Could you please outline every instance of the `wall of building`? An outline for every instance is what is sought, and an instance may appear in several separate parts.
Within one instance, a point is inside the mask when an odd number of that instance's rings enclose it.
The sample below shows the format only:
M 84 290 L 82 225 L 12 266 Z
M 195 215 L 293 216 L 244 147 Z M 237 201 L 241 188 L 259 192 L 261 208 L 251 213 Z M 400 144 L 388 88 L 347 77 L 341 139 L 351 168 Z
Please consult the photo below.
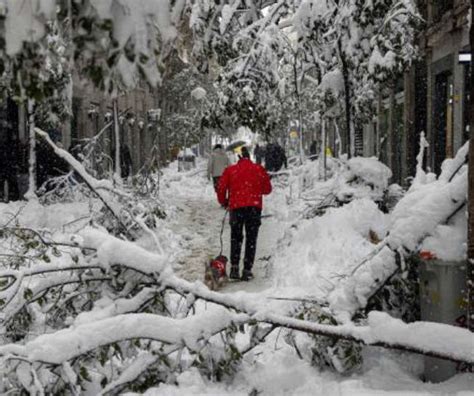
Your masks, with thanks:
M 145 164 L 150 163 L 158 127 L 157 122 L 150 119 L 150 111 L 156 110 L 157 105 L 156 94 L 144 84 L 131 91 L 118 96 L 120 135 L 121 143 L 129 148 L 132 161 L 132 172 L 137 173 Z M 84 142 L 98 134 L 112 119 L 113 110 L 112 99 L 90 85 L 85 85 L 75 76 L 73 80 L 73 117 L 70 124 L 64 127 L 63 134 L 63 143 L 66 148 L 70 148 L 78 142 Z M 113 149 L 115 145 L 115 139 L 112 126 L 101 134 L 100 148 L 110 159 L 104 159 L 103 164 L 97 164 L 103 169 L 112 167 Z
M 459 52 L 469 51 L 469 35 L 468 26 L 469 2 L 465 0 L 427 0 L 419 2 L 421 14 L 427 18 L 427 28 L 419 37 L 420 57 L 404 75 L 397 81 L 380 88 L 380 96 L 375 125 L 369 123 L 364 130 L 364 156 L 376 155 L 393 170 L 393 182 L 407 185 L 410 177 L 414 175 L 419 144 L 420 134 L 424 132 L 430 144 L 426 165 L 439 174 L 442 161 L 446 158 L 451 158 L 468 138 L 468 119 L 469 113 L 467 107 L 468 77 L 468 65 L 459 63 Z
M 428 4 L 428 27 L 424 36 L 427 67 L 427 136 L 430 144 L 429 158 L 428 162 L 433 170 L 439 173 L 441 162 L 446 158 L 451 158 L 466 140 L 465 104 L 466 92 L 466 80 L 467 67 L 459 62 L 459 53 L 469 49 L 469 35 L 467 19 L 469 11 L 469 2 L 462 0 L 457 0 L 445 5 L 441 14 L 438 2 L 433 1 Z

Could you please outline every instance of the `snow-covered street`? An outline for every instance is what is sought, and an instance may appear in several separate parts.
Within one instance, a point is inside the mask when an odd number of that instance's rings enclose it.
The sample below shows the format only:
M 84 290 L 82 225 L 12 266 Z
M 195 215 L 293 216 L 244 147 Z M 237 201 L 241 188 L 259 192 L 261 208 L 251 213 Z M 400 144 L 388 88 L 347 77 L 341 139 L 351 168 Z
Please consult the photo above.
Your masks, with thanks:
M 176 206 L 174 210 L 170 227 L 175 232 L 182 237 L 181 242 L 182 251 L 177 255 L 175 271 L 185 279 L 191 281 L 199 280 L 203 282 L 205 264 L 220 252 L 220 233 L 224 220 L 224 229 L 222 237 L 224 255 L 229 257 L 230 241 L 230 234 L 229 217 L 225 210 L 219 206 L 212 184 L 205 177 L 205 162 L 201 161 L 197 169 L 190 171 L 188 175 L 176 173 L 176 163 L 171 165 L 170 169 L 165 171 L 165 181 L 167 188 L 162 190 L 164 199 Z M 250 292 L 261 291 L 271 286 L 268 272 L 268 265 L 274 255 L 278 240 L 283 230 L 276 219 L 269 215 L 263 218 L 259 233 L 256 258 L 254 269 L 255 278 L 250 282 L 227 283 L 222 289 L 223 292 L 228 292 L 241 290 Z M 265 206 L 263 216 L 267 214 L 266 209 L 271 213 L 271 199 L 269 204 Z M 242 258 L 244 251 L 244 246 L 242 250 Z

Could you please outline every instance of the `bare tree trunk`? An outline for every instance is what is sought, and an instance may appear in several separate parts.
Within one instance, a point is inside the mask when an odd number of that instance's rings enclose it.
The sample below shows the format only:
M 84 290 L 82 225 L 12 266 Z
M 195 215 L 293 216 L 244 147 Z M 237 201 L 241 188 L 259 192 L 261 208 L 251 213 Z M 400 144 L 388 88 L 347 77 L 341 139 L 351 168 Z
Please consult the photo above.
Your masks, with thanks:
M 327 161 L 326 154 L 327 139 L 326 126 L 326 122 L 323 118 L 321 125 L 321 143 L 320 160 L 319 164 L 320 168 L 320 176 L 325 182 L 327 177 L 326 172 Z
M 340 131 L 340 130 L 337 122 L 335 118 L 333 121 L 336 136 L 336 140 L 335 155 L 337 158 L 341 158 L 342 154 L 342 143 Z
M 115 174 L 114 176 L 115 180 L 121 182 L 121 173 L 120 150 L 120 133 L 118 109 L 118 99 L 114 97 L 113 102 L 113 120 L 114 124 L 115 144 L 115 154 L 114 152 L 115 160 Z
M 298 64 L 297 66 L 298 58 L 298 52 L 294 50 L 293 55 L 293 78 L 295 98 L 297 103 L 298 119 L 298 125 L 299 129 L 298 134 L 298 147 L 300 159 L 300 163 L 303 164 L 304 160 L 303 139 L 303 121 L 301 101 L 301 88 L 298 77 Z
M 467 297 L 468 301 L 467 312 L 467 320 L 468 326 L 471 331 L 474 331 L 474 137 L 473 133 L 474 129 L 474 57 L 472 56 L 474 45 L 474 24 L 471 24 L 470 35 L 471 60 L 470 69 L 470 105 L 470 134 L 468 175 L 468 254 L 467 277 Z M 471 10 L 474 10 L 474 0 L 471 0 Z
M 338 42 L 338 48 L 342 66 L 342 70 L 344 85 L 345 114 L 345 131 L 342 144 L 343 150 L 349 154 L 349 157 L 353 157 L 355 153 L 354 130 L 352 126 L 351 102 L 351 94 L 349 76 L 349 71 L 347 61 L 345 57 L 342 52 L 341 44 L 342 43 Z
M 29 200 L 36 198 L 37 182 L 37 174 L 36 170 L 37 166 L 36 153 L 36 142 L 35 127 L 34 106 L 34 102 L 32 99 L 28 99 L 28 116 L 29 138 L 29 157 L 28 161 L 29 165 L 29 181 L 28 190 L 24 196 Z

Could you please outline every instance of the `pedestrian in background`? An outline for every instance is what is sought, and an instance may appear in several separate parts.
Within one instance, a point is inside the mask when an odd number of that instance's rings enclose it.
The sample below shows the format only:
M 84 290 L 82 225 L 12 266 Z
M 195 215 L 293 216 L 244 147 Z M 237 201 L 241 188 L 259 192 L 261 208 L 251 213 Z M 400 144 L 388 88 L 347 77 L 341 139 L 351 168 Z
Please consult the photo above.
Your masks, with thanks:
M 254 154 L 255 158 L 257 164 L 262 164 L 264 158 L 265 152 L 264 148 L 262 147 L 258 144 L 256 144 L 256 146 L 254 150 Z
M 209 159 L 207 171 L 208 181 L 212 178 L 215 191 L 217 191 L 217 187 L 219 182 L 219 179 L 224 171 L 230 164 L 229 159 L 221 144 L 216 144 L 211 155 Z
M 284 149 L 276 141 L 275 143 L 271 143 L 267 145 L 265 152 L 265 168 L 270 172 L 277 172 L 281 169 L 283 165 L 287 168 L 287 158 Z

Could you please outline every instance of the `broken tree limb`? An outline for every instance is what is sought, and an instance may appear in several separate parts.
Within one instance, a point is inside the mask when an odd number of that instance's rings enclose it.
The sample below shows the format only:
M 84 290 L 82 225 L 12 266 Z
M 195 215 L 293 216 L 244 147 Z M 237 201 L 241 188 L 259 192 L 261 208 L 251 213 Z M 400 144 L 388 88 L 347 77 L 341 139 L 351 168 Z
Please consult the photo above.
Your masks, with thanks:
M 46 132 L 36 127 L 35 132 L 49 144 L 57 155 L 66 161 L 82 178 L 91 191 L 101 200 L 104 205 L 110 212 L 117 221 L 120 226 L 127 235 L 129 234 L 128 228 L 122 222 L 119 214 L 108 201 L 106 196 L 99 190 L 104 187 L 104 183 L 97 180 L 87 173 L 84 167 L 69 153 L 67 151 L 57 147 Z
M 70 328 L 63 329 L 56 332 L 41 335 L 23 345 L 11 344 L 0 346 L 0 355 L 8 359 L 24 358 L 31 363 L 37 362 L 55 365 L 59 365 L 103 346 L 122 341 L 137 339 L 146 339 L 159 341 L 165 344 L 186 346 L 192 349 L 197 346 L 198 341 L 204 337 L 209 336 L 221 331 L 229 325 L 248 322 L 248 316 L 243 314 L 234 314 L 222 309 L 213 312 L 208 312 L 198 316 L 192 316 L 181 319 L 174 319 L 154 314 L 142 313 L 123 314 Z
M 87 246 L 97 249 L 99 255 L 103 248 L 109 253 L 109 260 L 118 265 L 124 265 L 131 269 L 137 267 L 153 276 L 158 284 L 182 294 L 189 294 L 206 301 L 214 303 L 247 315 L 252 320 L 318 335 L 328 336 L 360 342 L 366 345 L 379 346 L 408 351 L 459 362 L 474 363 L 474 350 L 472 346 L 474 342 L 474 334 L 465 329 L 437 323 L 421 322 L 406 324 L 399 320 L 391 318 L 388 314 L 377 312 L 369 313 L 369 324 L 365 326 L 357 326 L 352 323 L 337 326 L 327 325 L 296 319 L 290 317 L 269 312 L 267 307 L 261 310 L 258 302 L 249 294 L 247 299 L 242 291 L 238 296 L 210 291 L 200 282 L 191 283 L 174 275 L 172 271 L 161 258 L 129 242 L 121 240 L 94 230 L 89 229 L 83 231 L 82 235 Z M 134 263 L 128 261 L 133 257 Z M 128 251 L 126 255 L 120 252 Z
M 443 168 L 443 172 L 436 181 L 425 182 L 422 177 L 418 177 L 420 181 L 397 205 L 392 213 L 392 225 L 388 234 L 377 246 L 371 254 L 355 266 L 351 274 L 329 293 L 327 300 L 334 317 L 341 322 L 349 321 L 357 311 L 366 307 L 368 302 L 399 270 L 399 264 L 396 259 L 402 249 L 404 257 L 409 254 L 416 253 L 421 242 L 436 229 L 439 224 L 443 224 L 464 205 L 467 188 L 467 173 L 464 166 L 468 148 L 466 144 L 458 152 L 455 158 Z

